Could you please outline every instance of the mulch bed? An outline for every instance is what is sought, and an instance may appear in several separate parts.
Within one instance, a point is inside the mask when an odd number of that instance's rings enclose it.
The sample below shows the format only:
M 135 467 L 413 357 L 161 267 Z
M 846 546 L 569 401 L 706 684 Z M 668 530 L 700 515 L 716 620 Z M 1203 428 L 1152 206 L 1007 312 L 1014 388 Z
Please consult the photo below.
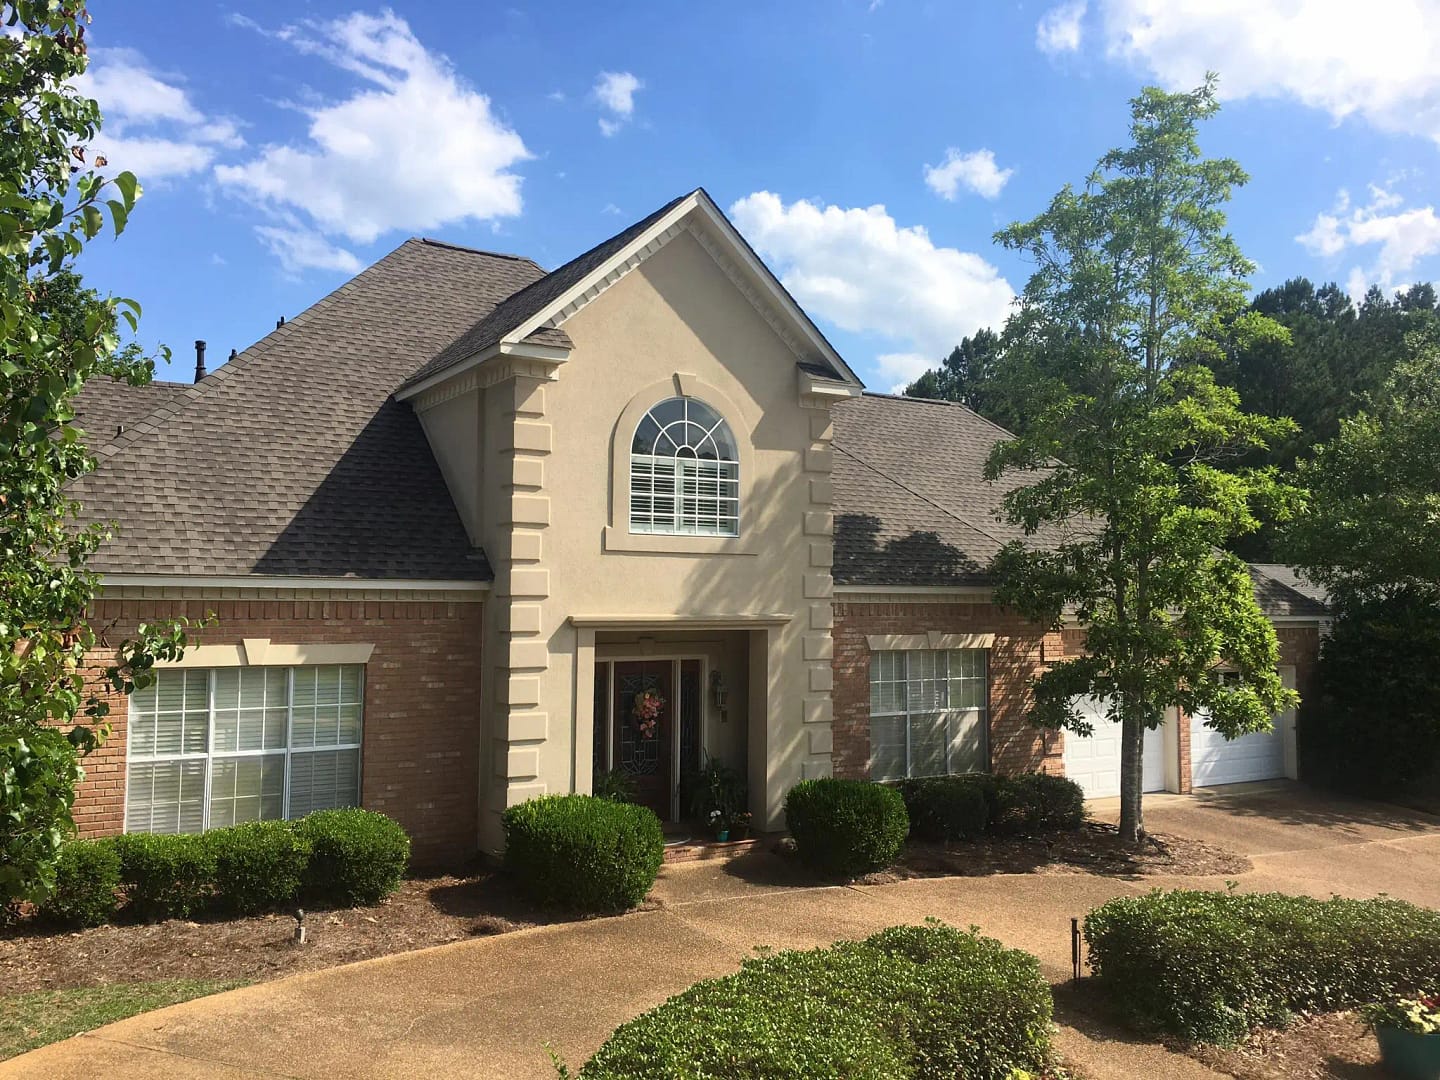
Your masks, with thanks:
M 1033 837 L 987 838 L 971 842 L 934 843 L 911 840 L 898 866 L 860 879 L 863 883 L 875 884 L 920 877 L 947 876 L 975 876 L 1002 873 L 1089 873 L 1129 877 L 1156 875 L 1187 876 L 1234 876 L 1253 868 L 1248 858 L 1200 841 L 1161 833 L 1150 834 L 1138 852 L 1122 842 L 1116 826 L 1088 821 L 1078 830 Z
M 550 917 L 515 895 L 505 875 L 491 871 L 467 876 L 443 876 L 406 880 L 398 892 L 374 908 L 306 912 L 306 945 L 294 943 L 295 919 L 289 914 L 193 921 L 172 920 L 150 925 L 109 925 L 78 932 L 59 932 L 21 924 L 0 930 L 0 995 L 148 979 L 187 978 L 259 981 L 398 952 L 564 920 L 564 916 Z
M 1320 1080 L 1333 1077 L 1354 1078 L 1381 1078 L 1389 1075 L 1381 1068 L 1378 1045 L 1368 1026 L 1353 1013 L 1345 1012 L 1301 1018 L 1282 1031 L 1261 1030 L 1240 1046 L 1228 1049 L 1209 1046 L 1187 1047 L 1187 1053 L 1211 1068 L 1243 1080 Z

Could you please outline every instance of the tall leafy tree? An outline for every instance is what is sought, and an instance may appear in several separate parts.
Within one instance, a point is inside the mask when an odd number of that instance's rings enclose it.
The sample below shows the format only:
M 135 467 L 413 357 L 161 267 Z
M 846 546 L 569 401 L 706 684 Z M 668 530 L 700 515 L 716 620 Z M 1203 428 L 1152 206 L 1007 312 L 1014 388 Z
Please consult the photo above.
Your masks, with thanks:
M 960 402 L 985 416 L 990 397 L 989 387 L 1000 352 L 1000 336 L 988 328 L 981 328 L 971 337 L 965 337 L 937 367 L 926 371 L 904 391 L 908 396 Z
M 44 895 L 52 883 L 55 853 L 73 825 L 69 815 L 78 773 L 73 752 L 55 742 L 57 731 L 83 754 L 105 737 L 106 702 L 86 692 L 84 669 L 102 650 L 85 617 L 98 585 L 86 562 L 107 534 L 103 527 L 79 527 L 65 486 L 94 466 L 75 421 L 74 399 L 88 379 L 106 377 L 142 384 L 153 376 L 153 361 L 119 348 L 118 324 L 135 327 L 139 307 L 127 300 L 103 299 L 80 287 L 72 266 L 90 238 L 123 231 L 141 190 L 133 174 L 103 175 L 104 160 L 87 161 L 87 147 L 101 123 L 98 105 L 75 91 L 72 81 L 86 68 L 86 12 L 82 1 L 12 0 L 0 8 L 0 244 L 0 900 Z M 143 628 L 98 664 L 111 688 L 127 694 L 146 679 L 156 659 L 177 656 L 184 645 L 184 627 L 179 623 Z
M 1340 423 L 1338 436 L 1318 448 L 1312 460 L 1302 463 L 1300 477 L 1310 494 L 1308 511 L 1286 528 L 1281 550 L 1315 581 L 1329 588 L 1339 606 L 1409 594 L 1430 605 L 1440 604 L 1440 428 L 1440 325 L 1410 335 L 1406 344 L 1407 358 L 1398 364 L 1367 409 Z
M 1054 663 L 1033 682 L 1035 722 L 1085 733 L 1088 724 L 1070 703 L 1081 694 L 1109 702 L 1108 719 L 1122 728 L 1121 833 L 1132 844 L 1142 839 L 1143 731 L 1161 725 L 1167 707 L 1208 711 L 1211 725 L 1228 737 L 1269 729 L 1274 714 L 1297 703 L 1277 675 L 1277 636 L 1255 600 L 1246 565 L 1219 545 L 1259 526 L 1261 510 L 1285 513 L 1296 501 L 1271 467 L 1245 467 L 1241 458 L 1294 430 L 1291 422 L 1245 413 L 1234 390 L 1217 385 L 1209 367 L 1228 348 L 1284 338 L 1282 327 L 1246 307 L 1248 262 L 1225 230 L 1224 204 L 1247 177 L 1235 161 L 1202 157 L 1197 126 L 1218 110 L 1213 78 L 1191 93 L 1147 89 L 1131 102 L 1131 145 L 1106 153 L 1081 190 L 1065 187 L 1038 218 L 1001 230 L 996 241 L 1031 258 L 1036 268 L 1004 333 L 1004 383 L 1027 394 L 1028 430 L 996 447 L 986 467 L 990 479 L 1016 473 L 1024 481 L 1005 498 L 1005 516 L 1044 543 L 1011 544 L 997 557 L 998 601 L 1054 627 L 1071 614 L 1088 627 L 1088 654 Z

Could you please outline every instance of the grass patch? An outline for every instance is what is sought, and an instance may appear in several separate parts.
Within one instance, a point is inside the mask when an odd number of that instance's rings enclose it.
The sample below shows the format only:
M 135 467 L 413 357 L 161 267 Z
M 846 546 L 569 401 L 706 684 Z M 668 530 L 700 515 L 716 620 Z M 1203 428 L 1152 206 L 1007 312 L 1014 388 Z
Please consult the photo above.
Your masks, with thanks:
M 0 1060 L 148 1011 L 240 986 L 245 982 L 190 979 L 171 979 L 145 982 L 107 984 L 102 986 L 34 992 L 0 996 Z

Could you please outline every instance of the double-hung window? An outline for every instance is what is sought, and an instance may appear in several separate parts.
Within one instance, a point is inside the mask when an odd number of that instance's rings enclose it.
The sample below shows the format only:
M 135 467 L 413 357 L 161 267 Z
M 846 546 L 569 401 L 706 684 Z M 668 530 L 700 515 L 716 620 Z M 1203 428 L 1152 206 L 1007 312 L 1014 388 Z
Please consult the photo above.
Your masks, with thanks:
M 363 666 L 341 666 L 198 668 L 159 668 L 155 683 L 129 696 L 126 829 L 132 832 L 197 832 L 247 821 L 300 817 L 313 810 L 358 805 L 363 692 Z
M 718 536 L 739 535 L 739 463 L 736 445 L 728 423 L 711 406 L 691 397 L 674 397 L 656 404 L 641 420 L 632 439 L 630 463 L 630 532 L 637 533 Z
M 874 781 L 984 771 L 987 767 L 987 651 L 982 649 L 954 649 L 950 650 L 884 650 L 871 653 L 870 676 L 870 776 Z

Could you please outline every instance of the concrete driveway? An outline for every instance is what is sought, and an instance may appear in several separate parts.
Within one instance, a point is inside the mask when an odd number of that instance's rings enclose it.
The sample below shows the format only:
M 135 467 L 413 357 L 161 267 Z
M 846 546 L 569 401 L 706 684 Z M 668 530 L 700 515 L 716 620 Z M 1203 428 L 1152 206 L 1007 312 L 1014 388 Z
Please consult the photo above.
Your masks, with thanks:
M 657 910 L 470 941 L 283 979 L 149 1013 L 0 1064 L 3 1077 L 305 1077 L 454 1076 L 506 1078 L 553 1077 L 545 1052 L 546 1044 L 578 1066 L 613 1027 L 701 978 L 731 972 L 756 946 L 803 947 L 866 935 L 885 926 L 934 916 L 982 931 L 1037 955 L 1048 978 L 1061 983 L 1069 974 L 1069 919 L 1114 896 L 1179 885 L 1223 887 L 1223 879 L 1146 878 L 1129 880 L 1081 873 L 925 879 L 878 886 L 815 887 L 797 883 L 787 863 L 764 854 L 726 864 L 667 867 L 656 889 Z M 1248 855 L 1256 867 L 1237 881 L 1242 889 L 1368 896 L 1383 893 L 1440 908 L 1440 818 L 1385 806 L 1318 798 L 1290 785 L 1248 786 L 1192 796 L 1147 796 L 1148 827 L 1211 841 Z M 1214 1075 L 1193 1061 L 1083 1022 L 1061 1011 L 1059 1046 L 1092 1077 L 1202 1077 Z M 1096 817 L 1114 816 L 1119 806 L 1097 802 Z

